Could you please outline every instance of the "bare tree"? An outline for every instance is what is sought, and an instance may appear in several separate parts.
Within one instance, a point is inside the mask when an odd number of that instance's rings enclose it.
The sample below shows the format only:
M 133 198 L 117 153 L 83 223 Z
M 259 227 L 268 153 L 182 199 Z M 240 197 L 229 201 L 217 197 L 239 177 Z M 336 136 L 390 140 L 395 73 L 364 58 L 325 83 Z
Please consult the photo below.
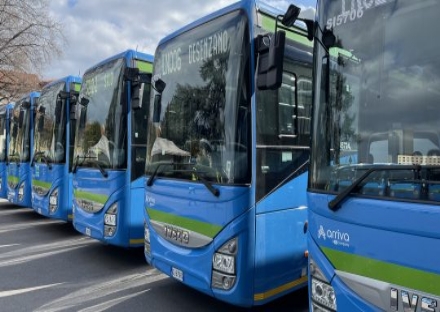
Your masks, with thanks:
M 62 52 L 61 47 L 66 42 L 64 37 L 61 23 L 55 20 L 49 13 L 49 8 L 50 0 L 0 0 L 0 98 L 16 99 L 18 94 L 22 94 L 38 87 L 39 82 L 34 83 L 33 76 L 38 75 L 42 68 L 50 62 L 52 57 L 61 55 Z

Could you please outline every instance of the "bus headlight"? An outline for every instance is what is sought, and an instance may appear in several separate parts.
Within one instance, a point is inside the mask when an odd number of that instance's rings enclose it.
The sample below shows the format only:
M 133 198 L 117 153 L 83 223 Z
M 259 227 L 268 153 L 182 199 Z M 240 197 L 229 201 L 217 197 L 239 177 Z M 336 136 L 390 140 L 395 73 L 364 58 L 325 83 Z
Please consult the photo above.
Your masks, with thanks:
M 236 277 L 236 259 L 238 247 L 238 239 L 235 237 L 227 242 L 214 253 L 212 261 L 212 281 L 211 283 L 213 288 L 218 288 L 226 290 L 232 288 L 235 283 Z
M 49 212 L 52 214 L 56 212 L 58 207 L 58 188 L 55 188 L 52 192 L 49 197 Z
M 107 236 L 112 236 L 115 234 L 117 225 L 118 203 L 113 203 L 110 207 L 106 212 L 104 215 L 104 235 Z
M 314 261 L 310 257 L 310 263 L 309 263 L 311 278 L 311 285 L 312 307 L 312 311 L 317 312 L 336 311 L 337 309 L 336 296 L 333 288 L 330 284 Z
M 22 201 L 24 197 L 24 186 L 25 188 L 24 182 L 22 182 L 19 187 L 18 190 L 18 201 Z

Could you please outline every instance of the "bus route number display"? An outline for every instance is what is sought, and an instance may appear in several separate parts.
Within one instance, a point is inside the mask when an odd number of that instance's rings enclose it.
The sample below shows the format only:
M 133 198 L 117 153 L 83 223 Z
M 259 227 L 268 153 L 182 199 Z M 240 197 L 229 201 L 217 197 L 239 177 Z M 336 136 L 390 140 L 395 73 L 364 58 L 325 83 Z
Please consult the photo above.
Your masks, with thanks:
M 367 10 L 390 3 L 397 1 L 395 0 L 341 0 L 341 14 L 328 19 L 326 25 L 327 29 L 333 29 L 339 26 L 347 23 L 352 22 L 363 17 L 365 9 Z

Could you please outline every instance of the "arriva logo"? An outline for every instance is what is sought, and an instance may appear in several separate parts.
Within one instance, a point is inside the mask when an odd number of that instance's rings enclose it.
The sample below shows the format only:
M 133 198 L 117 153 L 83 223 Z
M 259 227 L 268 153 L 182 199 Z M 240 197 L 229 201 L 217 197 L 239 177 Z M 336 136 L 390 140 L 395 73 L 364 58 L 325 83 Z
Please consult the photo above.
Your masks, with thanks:
M 321 239 L 326 240 L 327 238 L 332 240 L 333 245 L 338 245 L 346 247 L 349 247 L 350 240 L 350 236 L 349 233 L 338 231 L 340 230 L 333 230 L 329 229 L 325 230 L 323 226 L 321 224 L 318 230 L 318 239 Z
M 145 202 L 146 202 L 148 207 L 151 207 L 155 206 L 155 198 L 150 195 L 147 193 L 145 198 Z

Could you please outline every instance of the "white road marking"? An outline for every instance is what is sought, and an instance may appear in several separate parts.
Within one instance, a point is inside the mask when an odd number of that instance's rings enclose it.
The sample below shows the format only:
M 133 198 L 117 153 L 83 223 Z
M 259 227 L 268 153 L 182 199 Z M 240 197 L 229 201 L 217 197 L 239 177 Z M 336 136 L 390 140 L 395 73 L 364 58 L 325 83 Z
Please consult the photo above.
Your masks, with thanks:
M 10 244 L 8 245 L 0 245 L 0 248 L 5 248 L 14 246 L 18 246 L 20 244 Z
M 127 301 L 126 296 L 117 297 L 117 293 L 129 290 L 138 287 L 144 286 L 144 288 L 148 288 L 148 285 L 157 281 L 164 279 L 168 277 L 155 269 L 149 269 L 146 273 L 142 274 L 137 273 L 105 281 L 101 283 L 94 283 L 88 287 L 81 287 L 80 290 L 73 292 L 63 297 L 48 303 L 33 311 L 36 312 L 57 312 L 75 307 L 78 309 L 82 304 L 87 306 L 92 302 L 110 295 L 116 299 L 122 298 Z M 138 295 L 146 291 L 146 290 L 136 293 Z M 108 299 L 102 299 L 107 303 Z M 103 311 L 101 310 L 89 310 L 92 311 Z
M 0 298 L 12 296 L 21 294 L 34 291 L 43 289 L 48 288 L 55 287 L 55 286 L 63 284 L 64 283 L 54 283 L 56 284 L 51 284 L 33 287 L 20 289 L 15 290 L 1 291 L 0 292 Z
M 81 246 L 78 246 L 74 247 L 66 248 L 62 250 L 36 254 L 28 256 L 25 256 L 17 258 L 12 258 L 14 259 L 0 261 L 0 267 L 5 267 L 13 265 L 21 264 L 27 262 L 47 257 L 66 252 L 81 248 Z
M 65 222 L 57 220 L 47 219 L 43 219 L 40 221 L 30 222 L 26 222 L 11 224 L 0 226 L 0 233 L 8 232 L 10 231 L 21 230 L 37 226 L 58 223 L 65 223 Z
M 1 210 L 1 205 L 0 207 L 0 215 L 3 216 L 18 214 L 23 213 L 33 213 L 34 211 L 33 209 L 27 208 L 18 207 L 13 209 L 7 210 Z
M 8 252 L 4 252 L 0 254 L 0 267 L 5 267 L 43 258 L 70 251 L 92 244 L 96 244 L 100 243 L 89 238 L 85 237 L 78 239 L 73 239 L 65 240 L 54 243 L 47 244 L 28 247 L 14 250 Z
M 151 289 L 147 289 L 136 293 L 121 297 L 103 302 L 103 303 L 88 307 L 84 309 L 79 310 L 78 312 L 101 312 L 106 310 L 120 303 L 135 297 L 149 291 Z

